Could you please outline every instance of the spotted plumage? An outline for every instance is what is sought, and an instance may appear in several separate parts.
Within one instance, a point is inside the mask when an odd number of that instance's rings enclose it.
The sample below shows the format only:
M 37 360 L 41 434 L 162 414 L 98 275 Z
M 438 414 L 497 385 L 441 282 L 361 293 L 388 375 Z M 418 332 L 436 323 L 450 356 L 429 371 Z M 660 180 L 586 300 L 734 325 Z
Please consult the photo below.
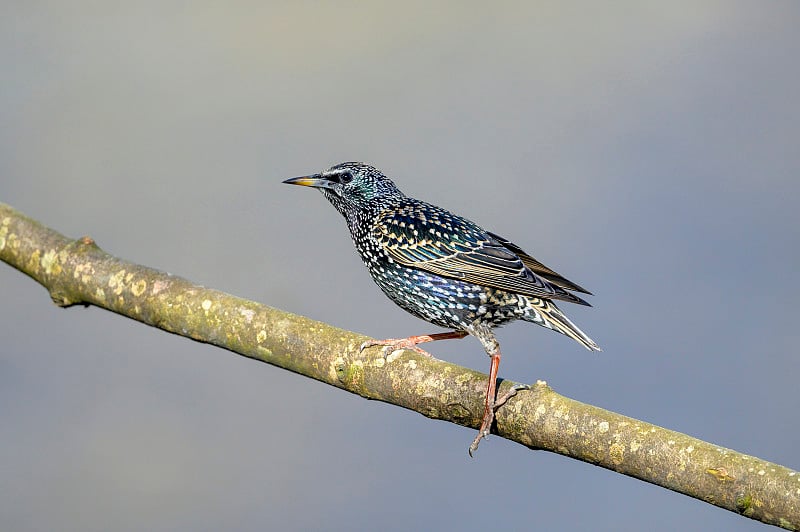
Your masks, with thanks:
M 459 338 L 468 334 L 476 336 L 492 359 L 481 430 L 469 450 L 474 451 L 481 439 L 490 431 L 495 409 L 509 397 L 495 401 L 497 367 L 500 359 L 499 347 L 492 329 L 514 320 L 529 321 L 569 336 L 590 350 L 599 350 L 598 345 L 572 323 L 555 304 L 554 300 L 589 305 L 584 300 L 570 292 L 590 293 L 528 255 L 518 246 L 466 219 L 441 208 L 404 195 L 389 178 L 372 166 L 352 162 L 339 164 L 319 174 L 286 180 L 285 183 L 316 187 L 345 218 L 355 246 L 375 282 L 390 299 L 413 315 L 454 332 L 392 340 L 370 342 L 365 346 L 384 345 L 386 349 L 409 348 L 425 353 L 415 344 L 445 338 Z

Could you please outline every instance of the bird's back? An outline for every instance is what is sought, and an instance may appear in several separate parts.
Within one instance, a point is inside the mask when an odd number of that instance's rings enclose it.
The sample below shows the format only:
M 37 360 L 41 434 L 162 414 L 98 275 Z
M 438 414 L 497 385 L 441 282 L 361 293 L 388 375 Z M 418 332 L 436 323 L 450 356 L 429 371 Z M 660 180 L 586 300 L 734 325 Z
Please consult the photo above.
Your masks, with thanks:
M 386 262 L 392 262 L 448 278 L 533 297 L 561 300 L 589 305 L 584 301 L 567 290 L 585 291 L 526 254 L 511 242 L 485 230 L 477 224 L 442 208 L 410 197 L 400 197 L 379 209 L 357 231 L 361 233 L 357 240 L 365 241 L 369 253 L 376 254 Z M 540 269 L 541 274 L 535 272 L 530 266 Z

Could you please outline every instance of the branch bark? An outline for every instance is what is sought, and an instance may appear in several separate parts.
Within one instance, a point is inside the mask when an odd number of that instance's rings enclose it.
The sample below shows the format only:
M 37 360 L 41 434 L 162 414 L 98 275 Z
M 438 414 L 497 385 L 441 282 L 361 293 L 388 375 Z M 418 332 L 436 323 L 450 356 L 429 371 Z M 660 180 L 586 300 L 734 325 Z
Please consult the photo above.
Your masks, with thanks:
M 376 348 L 360 353 L 358 347 L 368 337 L 197 285 L 179 277 L 119 259 L 102 251 L 89 236 L 71 240 L 0 202 L 0 259 L 34 279 L 48 290 L 53 301 L 62 308 L 80 304 L 98 306 L 163 330 L 227 349 L 241 355 L 272 364 L 364 397 L 411 409 L 427 417 L 478 429 L 482 417 L 485 374 L 405 350 L 384 360 Z M 649 482 L 757 520 L 791 530 L 800 530 L 800 472 L 562 396 L 540 381 L 528 392 L 521 392 L 497 412 L 496 434 L 528 447 L 558 453 Z M 503 380 L 499 394 L 504 393 L 513 382 Z

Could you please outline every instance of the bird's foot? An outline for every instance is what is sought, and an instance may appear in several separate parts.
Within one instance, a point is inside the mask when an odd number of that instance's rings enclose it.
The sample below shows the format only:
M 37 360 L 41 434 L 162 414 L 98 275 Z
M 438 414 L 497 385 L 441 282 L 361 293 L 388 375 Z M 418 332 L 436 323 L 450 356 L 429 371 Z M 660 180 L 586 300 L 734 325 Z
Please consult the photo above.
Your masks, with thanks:
M 399 339 L 369 340 L 361 344 L 360 349 L 361 352 L 369 347 L 380 346 L 384 347 L 380 350 L 384 359 L 396 351 L 405 349 L 412 350 L 427 357 L 432 358 L 431 354 L 417 346 L 418 343 L 433 341 L 430 336 L 425 335 L 421 336 L 415 336 Z
M 508 400 L 516 395 L 520 391 L 526 390 L 530 390 L 531 386 L 527 384 L 516 384 L 511 387 L 507 393 L 506 393 L 500 398 L 495 402 L 494 409 L 495 411 L 504 405 Z
M 485 410 L 483 419 L 477 435 L 469 447 L 468 452 L 471 458 L 477 449 L 482 439 L 487 438 L 491 430 L 491 426 L 494 420 L 494 408 L 493 406 Z
M 448 339 L 458 339 L 463 338 L 469 334 L 465 331 L 458 331 L 413 336 L 406 338 L 399 339 L 369 340 L 361 344 L 360 351 L 373 346 L 385 346 L 382 350 L 383 357 L 386 358 L 393 352 L 404 349 L 409 349 L 429 358 L 433 358 L 431 354 L 417 346 L 417 344 Z
M 486 405 L 483 419 L 477 435 L 470 446 L 468 451 L 471 458 L 478 447 L 482 439 L 487 438 L 491 430 L 491 427 L 495 417 L 495 412 L 507 402 L 511 398 L 515 396 L 519 391 L 532 389 L 528 384 L 518 384 L 511 387 L 508 392 L 495 401 L 492 405 Z

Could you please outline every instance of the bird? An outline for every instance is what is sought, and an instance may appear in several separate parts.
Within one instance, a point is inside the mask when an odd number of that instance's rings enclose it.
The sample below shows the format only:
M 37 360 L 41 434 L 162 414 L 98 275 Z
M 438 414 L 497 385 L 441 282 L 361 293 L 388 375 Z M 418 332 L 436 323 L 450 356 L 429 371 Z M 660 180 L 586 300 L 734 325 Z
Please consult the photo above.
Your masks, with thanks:
M 495 411 L 519 391 L 530 387 L 519 384 L 497 399 L 497 377 L 501 355 L 500 348 L 493 329 L 515 320 L 531 322 L 566 335 L 591 351 L 601 351 L 600 347 L 566 317 L 555 301 L 592 306 L 573 292 L 591 295 L 586 289 L 570 281 L 532 257 L 515 244 L 467 219 L 442 208 L 408 196 L 401 192 L 390 178 L 373 166 L 359 162 L 343 162 L 319 173 L 287 179 L 282 183 L 317 188 L 345 219 L 355 248 L 374 281 L 388 298 L 412 315 L 450 331 L 396 339 L 370 340 L 361 344 L 361 350 L 381 345 L 384 357 L 398 349 L 410 349 L 427 356 L 432 356 L 417 346 L 421 343 L 474 336 L 481 344 L 491 360 L 484 401 L 484 411 L 479 431 L 469 448 L 470 457 L 491 431 Z

